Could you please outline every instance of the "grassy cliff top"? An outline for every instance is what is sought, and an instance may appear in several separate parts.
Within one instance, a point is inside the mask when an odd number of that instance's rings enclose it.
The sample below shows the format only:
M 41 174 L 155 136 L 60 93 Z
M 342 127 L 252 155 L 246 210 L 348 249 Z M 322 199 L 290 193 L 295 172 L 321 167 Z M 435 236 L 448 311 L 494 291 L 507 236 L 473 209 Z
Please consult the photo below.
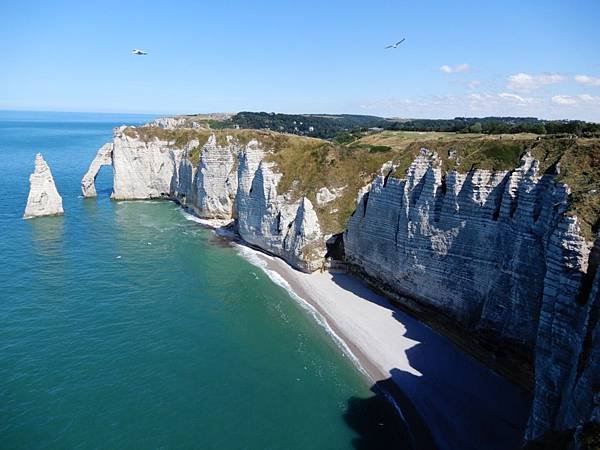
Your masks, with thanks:
M 290 192 L 294 199 L 306 195 L 314 205 L 325 233 L 337 233 L 343 231 L 347 220 L 354 210 L 356 195 L 359 189 L 374 179 L 384 162 L 393 161 L 397 166 L 394 176 L 402 179 L 408 167 L 423 147 L 437 151 L 444 171 L 456 170 L 462 173 L 475 169 L 506 171 L 519 166 L 521 157 L 528 150 L 541 162 L 541 172 L 555 173 L 557 164 L 561 166 L 557 180 L 568 184 L 572 190 L 570 211 L 580 218 L 584 235 L 591 240 L 597 229 L 600 212 L 600 139 L 539 137 L 532 134 L 489 135 L 428 132 L 387 131 L 371 133 L 344 144 L 264 130 L 236 129 L 182 128 L 170 130 L 153 127 L 130 128 L 125 129 L 126 135 L 148 141 L 155 139 L 167 141 L 179 149 L 195 138 L 201 144 L 190 151 L 189 157 L 196 165 L 199 161 L 201 148 L 211 134 L 215 134 L 219 145 L 227 144 L 227 136 L 233 136 L 241 146 L 256 138 L 269 152 L 267 159 L 275 162 L 283 175 L 278 192 Z M 315 193 L 322 187 L 343 189 L 340 196 L 326 205 L 318 206 Z

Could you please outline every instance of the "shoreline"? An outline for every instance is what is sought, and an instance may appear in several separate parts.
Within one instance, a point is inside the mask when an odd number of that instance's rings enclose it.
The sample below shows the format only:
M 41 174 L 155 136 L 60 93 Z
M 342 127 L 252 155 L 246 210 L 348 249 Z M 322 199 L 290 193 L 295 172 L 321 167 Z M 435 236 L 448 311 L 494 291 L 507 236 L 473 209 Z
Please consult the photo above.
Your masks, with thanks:
M 338 346 L 371 383 L 371 390 L 392 401 L 416 448 L 469 449 L 489 448 L 494 449 L 519 448 L 529 411 L 529 397 L 524 391 L 463 351 L 457 349 L 449 339 L 378 294 L 362 280 L 351 273 L 325 272 L 304 273 L 293 268 L 282 259 L 248 245 L 233 231 L 221 228 L 222 223 L 198 218 L 190 210 L 182 209 L 186 218 L 212 230 L 219 236 L 231 242 L 242 257 L 259 268 L 274 282 L 283 288 L 322 325 Z

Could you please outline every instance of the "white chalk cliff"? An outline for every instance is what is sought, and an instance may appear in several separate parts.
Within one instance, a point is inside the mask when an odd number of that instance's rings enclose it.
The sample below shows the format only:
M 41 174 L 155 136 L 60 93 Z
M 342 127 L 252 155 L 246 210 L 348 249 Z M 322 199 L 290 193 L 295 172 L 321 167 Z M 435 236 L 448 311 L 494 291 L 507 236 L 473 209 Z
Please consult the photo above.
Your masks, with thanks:
M 23 218 L 29 218 L 56 215 L 60 215 L 64 213 L 62 199 L 57 190 L 55 184 L 50 168 L 40 153 L 37 153 L 35 160 L 35 167 L 34 171 L 30 176 L 30 190 Z
M 171 194 L 171 188 L 176 170 L 184 152 L 184 148 L 176 148 L 173 142 L 156 139 L 146 142 L 135 137 L 131 137 L 124 133 L 125 127 L 120 127 L 115 130 L 113 141 L 112 159 L 113 171 L 113 198 L 118 200 L 133 199 L 168 198 Z
M 380 176 L 358 193 L 358 204 L 343 236 L 346 261 L 389 290 L 404 295 L 450 319 L 456 327 L 526 353 L 535 363 L 535 384 L 533 405 L 525 437 L 533 441 L 549 431 L 572 429 L 593 418 L 600 422 L 600 328 L 598 324 L 600 300 L 600 240 L 594 246 L 583 238 L 577 218 L 569 214 L 569 187 L 556 182 L 554 174 L 540 174 L 538 161 L 526 153 L 519 167 L 509 171 L 471 170 L 465 173 L 443 171 L 437 153 L 423 149 L 404 176 L 390 175 L 391 163 L 386 165 Z M 171 198 L 180 202 L 202 218 L 233 222 L 240 237 L 250 244 L 281 257 L 300 270 L 313 271 L 322 266 L 326 251 L 325 236 L 310 199 L 280 190 L 281 171 L 268 157 L 270 150 L 255 139 L 243 145 L 231 137 L 220 144 L 213 135 L 205 143 L 194 140 L 182 145 L 156 138 L 145 141 L 116 128 L 111 153 L 114 174 L 113 199 Z M 317 207 L 329 204 L 344 188 L 321 187 L 316 194 Z M 87 176 L 87 187 L 105 156 L 98 156 Z M 199 164 L 193 164 L 187 156 L 200 148 Z

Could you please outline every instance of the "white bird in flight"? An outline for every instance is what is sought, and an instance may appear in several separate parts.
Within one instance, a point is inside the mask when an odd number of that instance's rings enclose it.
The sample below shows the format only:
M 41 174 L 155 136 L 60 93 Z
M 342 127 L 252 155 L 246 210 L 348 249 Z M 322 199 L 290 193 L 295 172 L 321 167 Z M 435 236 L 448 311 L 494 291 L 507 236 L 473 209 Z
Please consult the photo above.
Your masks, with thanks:
M 135 55 L 147 55 L 147 52 L 137 49 L 133 49 L 132 53 Z
M 405 41 L 405 38 L 402 39 L 394 44 L 389 45 L 385 47 L 385 49 L 396 48 L 403 42 Z

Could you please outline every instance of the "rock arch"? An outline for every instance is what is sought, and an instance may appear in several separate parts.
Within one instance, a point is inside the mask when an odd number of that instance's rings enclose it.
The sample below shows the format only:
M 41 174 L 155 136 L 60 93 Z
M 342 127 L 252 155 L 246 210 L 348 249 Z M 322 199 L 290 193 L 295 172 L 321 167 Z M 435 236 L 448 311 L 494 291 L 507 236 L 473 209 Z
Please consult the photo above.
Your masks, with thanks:
M 97 153 L 88 170 L 82 179 L 81 184 L 82 192 L 84 197 L 96 197 L 97 195 L 95 184 L 95 180 L 101 167 L 105 165 L 112 165 L 113 143 L 107 143 L 100 148 Z

